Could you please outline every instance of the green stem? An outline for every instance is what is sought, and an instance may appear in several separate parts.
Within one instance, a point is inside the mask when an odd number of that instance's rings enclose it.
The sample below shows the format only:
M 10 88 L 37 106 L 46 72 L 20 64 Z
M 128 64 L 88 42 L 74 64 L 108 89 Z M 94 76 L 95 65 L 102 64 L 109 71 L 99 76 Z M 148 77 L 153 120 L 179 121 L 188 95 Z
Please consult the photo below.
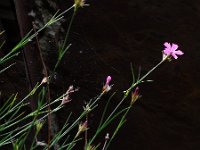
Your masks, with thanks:
M 155 66 L 143 76 L 138 80 L 134 83 L 134 81 L 128 90 L 126 90 L 125 95 L 126 98 L 128 96 L 130 91 L 137 85 L 139 84 L 150 74 L 158 67 L 165 61 L 169 58 L 167 57 L 164 59 L 163 59 Z
M 123 124 L 125 120 L 125 118 L 130 110 L 131 106 L 132 105 L 130 105 L 122 117 L 118 125 L 113 134 L 111 138 L 107 144 L 104 149 L 106 150 L 109 146 L 111 142 L 114 138 L 118 132 L 120 128 Z
M 72 25 L 74 19 L 76 14 L 76 11 L 74 11 L 72 15 L 72 17 L 69 24 L 65 38 L 62 46 L 61 51 L 62 52 L 65 48 L 69 35 Z

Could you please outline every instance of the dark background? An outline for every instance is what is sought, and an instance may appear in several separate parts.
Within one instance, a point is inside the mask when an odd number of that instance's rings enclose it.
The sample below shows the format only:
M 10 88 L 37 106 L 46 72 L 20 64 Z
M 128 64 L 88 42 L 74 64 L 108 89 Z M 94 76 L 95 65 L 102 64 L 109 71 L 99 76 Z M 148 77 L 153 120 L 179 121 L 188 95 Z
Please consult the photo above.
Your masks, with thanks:
M 112 91 L 118 91 L 112 102 L 113 108 L 122 96 L 122 91 L 127 89 L 131 83 L 131 79 L 130 62 L 134 64 L 136 74 L 138 73 L 138 69 L 141 65 L 142 75 L 159 62 L 162 58 L 163 43 L 167 41 L 177 43 L 179 47 L 185 54 L 178 59 L 165 63 L 147 78 L 155 81 L 152 83 L 145 83 L 141 85 L 140 90 L 142 97 L 134 106 L 128 116 L 126 123 L 109 149 L 142 150 L 198 150 L 200 147 L 200 120 L 199 116 L 200 112 L 200 92 L 199 81 L 200 71 L 199 58 L 200 54 L 199 50 L 200 16 L 200 1 L 196 0 L 130 0 L 123 1 L 111 0 L 94 0 L 88 2 L 91 6 L 80 10 L 74 21 L 70 36 L 70 41 L 73 45 L 65 57 L 55 77 L 55 83 L 52 88 L 61 92 L 65 91 L 71 83 L 80 88 L 79 92 L 74 97 L 71 108 L 75 108 L 77 112 L 83 103 L 96 95 L 101 91 L 102 85 L 107 75 L 111 75 L 113 78 L 112 82 L 114 86 Z M 5 96 L 11 92 L 20 91 L 22 94 L 27 84 L 25 81 L 26 77 L 23 73 L 24 67 L 22 58 L 17 58 L 17 67 L 2 77 L 0 87 Z M 15 43 L 19 37 L 19 31 L 15 30 L 17 20 L 1 17 L 2 27 L 6 29 L 7 38 L 11 45 Z M 60 0 L 57 6 L 62 9 L 70 6 L 70 2 L 65 3 Z M 62 110 L 58 116 L 58 121 L 62 123 L 63 113 L 68 110 Z M 51 53 L 46 60 L 51 67 Z M 62 27 L 66 30 L 69 15 L 66 15 L 66 24 Z M 91 127 L 95 120 L 95 113 L 91 117 Z M 41 73 L 38 73 L 38 79 L 42 78 Z M 15 9 L 13 3 L 10 12 Z M 10 6 L 5 7 L 10 8 Z

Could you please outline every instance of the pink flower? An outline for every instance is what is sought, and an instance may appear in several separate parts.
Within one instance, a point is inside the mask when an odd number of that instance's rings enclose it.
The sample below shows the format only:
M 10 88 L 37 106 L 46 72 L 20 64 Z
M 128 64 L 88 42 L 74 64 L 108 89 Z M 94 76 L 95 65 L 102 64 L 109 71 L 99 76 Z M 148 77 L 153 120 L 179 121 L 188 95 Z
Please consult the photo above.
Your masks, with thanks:
M 107 92 L 110 91 L 112 86 L 110 84 L 111 78 L 112 80 L 111 76 L 107 76 L 105 85 L 103 87 L 103 92 Z
M 171 56 L 175 59 L 179 58 L 178 57 L 177 55 L 183 55 L 184 53 L 180 50 L 176 50 L 178 49 L 178 45 L 173 43 L 172 42 L 172 46 L 170 43 L 166 42 L 164 43 L 165 49 L 163 50 L 163 54 L 167 56 Z

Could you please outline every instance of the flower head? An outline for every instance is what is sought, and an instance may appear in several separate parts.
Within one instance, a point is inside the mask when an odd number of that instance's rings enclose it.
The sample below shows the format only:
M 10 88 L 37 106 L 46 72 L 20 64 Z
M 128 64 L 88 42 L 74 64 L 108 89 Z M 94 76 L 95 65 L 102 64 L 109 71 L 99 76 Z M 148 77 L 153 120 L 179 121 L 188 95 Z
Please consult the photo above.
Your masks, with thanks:
M 134 92 L 132 94 L 131 101 L 131 105 L 133 105 L 136 101 L 137 100 L 140 98 L 139 91 L 139 87 L 136 87 Z
M 64 95 L 63 94 L 63 98 L 61 98 L 61 105 L 63 105 L 71 101 L 70 96 L 70 94 L 75 92 L 79 90 L 77 89 L 76 89 L 72 86 L 74 85 L 70 85 L 68 89 Z
M 87 130 L 88 130 L 88 124 L 87 119 L 86 121 L 82 123 L 82 121 L 79 125 L 78 132 L 77 131 L 76 137 L 77 137 L 83 132 Z
M 86 104 L 86 106 L 83 106 L 84 111 L 88 112 L 87 113 L 91 111 L 91 106 L 88 104 L 90 103 Z
M 48 82 L 48 77 L 44 77 L 41 82 L 41 84 L 44 84 Z
M 43 147 L 47 146 L 47 144 L 43 142 L 39 141 L 37 141 L 36 144 L 38 146 L 42 146 Z
M 103 92 L 107 92 L 111 90 L 112 85 L 110 85 L 110 81 L 112 80 L 111 76 L 107 76 L 105 85 L 104 85 L 102 90 Z
M 88 128 L 87 129 L 88 125 L 87 120 L 84 122 L 79 124 L 79 131 L 82 132 L 86 131 Z
M 89 4 L 86 4 L 86 0 L 74 0 L 74 2 L 75 12 L 78 8 L 82 7 L 87 6 L 89 6 Z
M 96 150 L 98 146 L 97 144 L 97 146 L 91 145 L 90 144 L 86 146 L 86 150 Z
M 107 133 L 105 137 L 105 140 L 109 140 L 109 133 Z
M 37 121 L 36 128 L 36 132 L 39 133 L 42 128 L 44 124 L 45 123 L 41 121 Z
M 163 51 L 164 58 L 169 57 L 173 57 L 175 59 L 179 58 L 178 57 L 178 55 L 183 55 L 184 53 L 180 50 L 176 50 L 178 49 L 178 45 L 173 43 L 171 44 L 167 42 L 164 43 L 165 49 Z
M 107 76 L 106 80 L 106 84 L 109 84 L 112 78 L 110 77 L 112 76 Z

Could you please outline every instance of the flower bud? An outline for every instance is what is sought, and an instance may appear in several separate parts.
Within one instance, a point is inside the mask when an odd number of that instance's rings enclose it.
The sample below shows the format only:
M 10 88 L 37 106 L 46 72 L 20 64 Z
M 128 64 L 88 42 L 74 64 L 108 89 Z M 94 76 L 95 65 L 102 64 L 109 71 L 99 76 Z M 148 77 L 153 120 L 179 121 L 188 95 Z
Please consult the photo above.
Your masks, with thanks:
M 105 85 L 103 87 L 102 91 L 103 93 L 106 92 L 110 91 L 112 86 L 113 85 L 110 85 L 111 80 L 112 80 L 111 76 L 107 76 Z
M 133 105 L 140 96 L 139 93 L 139 87 L 136 87 L 135 91 L 132 93 L 131 101 L 131 105 Z

